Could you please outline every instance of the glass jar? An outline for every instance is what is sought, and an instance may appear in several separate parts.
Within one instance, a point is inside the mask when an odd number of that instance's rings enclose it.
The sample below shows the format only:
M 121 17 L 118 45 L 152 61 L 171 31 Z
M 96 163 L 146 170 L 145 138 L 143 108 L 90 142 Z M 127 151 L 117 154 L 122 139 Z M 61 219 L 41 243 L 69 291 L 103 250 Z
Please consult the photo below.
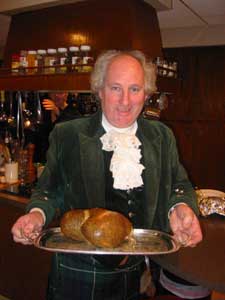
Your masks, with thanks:
M 172 68 L 174 72 L 174 78 L 177 78 L 178 76 L 178 63 L 177 62 L 173 62 L 172 67 Z
M 80 50 L 78 46 L 71 46 L 70 48 L 69 46 L 68 59 L 68 63 L 69 71 L 74 72 L 78 72 L 81 64 L 81 61 Z
M 27 68 L 28 66 L 27 73 L 29 74 L 33 74 L 37 72 L 37 68 L 34 67 L 37 67 L 37 52 L 34 50 L 29 50 L 27 56 Z
M 59 73 L 66 73 L 67 71 L 67 65 L 66 67 L 67 59 L 67 48 L 58 48 L 57 55 L 58 60 L 57 61 L 58 66 L 57 71 Z
M 42 49 L 38 49 L 37 52 L 37 62 L 38 72 L 40 73 L 44 73 L 44 67 L 46 52 L 47 54 L 46 50 Z
M 27 54 L 28 54 L 27 50 L 21 50 L 20 53 L 20 68 L 19 72 L 20 74 L 24 74 L 26 69 L 28 65 L 27 58 Z
M 164 77 L 168 76 L 168 64 L 167 60 L 164 60 L 163 63 L 163 72 L 162 76 Z
M 46 67 L 45 70 L 45 74 L 51 74 L 55 73 L 56 69 L 55 70 L 55 66 L 57 63 L 57 53 L 56 49 L 49 48 L 48 50 L 47 48 L 47 53 L 44 60 L 44 66 Z
M 20 61 L 20 55 L 18 54 L 13 54 L 12 57 L 11 66 L 11 70 L 12 74 L 17 74 L 19 73 Z
M 93 68 L 92 64 L 93 64 L 94 59 L 91 53 L 91 46 L 89 45 L 81 45 L 80 48 L 82 60 L 82 72 L 91 72 Z

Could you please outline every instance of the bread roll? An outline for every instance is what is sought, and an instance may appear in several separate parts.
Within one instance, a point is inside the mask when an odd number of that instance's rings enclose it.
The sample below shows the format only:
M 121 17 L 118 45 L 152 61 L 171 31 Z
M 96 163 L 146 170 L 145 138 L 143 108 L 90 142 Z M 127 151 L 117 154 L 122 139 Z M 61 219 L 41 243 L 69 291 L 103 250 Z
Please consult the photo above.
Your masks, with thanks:
M 104 209 L 100 208 L 94 208 L 90 209 L 76 209 L 66 212 L 63 216 L 60 223 L 61 230 L 64 235 L 75 240 L 82 241 L 87 241 L 96 246 L 96 247 L 113 248 L 118 247 L 130 234 L 132 230 L 132 224 L 126 217 L 121 214 L 117 212 Z

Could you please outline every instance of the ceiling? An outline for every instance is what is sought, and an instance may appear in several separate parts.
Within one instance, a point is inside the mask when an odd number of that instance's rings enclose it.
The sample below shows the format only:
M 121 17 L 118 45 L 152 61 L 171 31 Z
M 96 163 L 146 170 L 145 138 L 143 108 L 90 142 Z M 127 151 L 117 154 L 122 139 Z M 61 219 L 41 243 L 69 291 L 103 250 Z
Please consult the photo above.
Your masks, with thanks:
M 172 10 L 159 11 L 158 16 L 161 32 L 163 44 L 164 47 L 182 47 L 197 46 L 220 45 L 225 45 L 225 0 L 173 0 Z
M 225 0 L 144 0 L 156 8 L 158 16 L 162 39 L 163 47 L 184 47 L 197 46 L 220 45 L 225 45 Z M 82 0 L 25 0 L 0 0 L 0 57 L 5 44 L 10 23 L 11 15 L 23 11 L 28 11 L 33 9 L 37 9 L 42 7 L 46 7 L 79 1 Z

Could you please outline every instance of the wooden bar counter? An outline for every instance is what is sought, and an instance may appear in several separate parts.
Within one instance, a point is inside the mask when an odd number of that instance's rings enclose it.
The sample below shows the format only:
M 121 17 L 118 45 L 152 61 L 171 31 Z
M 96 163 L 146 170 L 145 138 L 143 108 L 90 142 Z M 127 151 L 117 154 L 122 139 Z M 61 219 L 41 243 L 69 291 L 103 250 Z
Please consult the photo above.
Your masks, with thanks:
M 29 299 L 36 300 L 44 300 L 50 266 L 51 253 L 36 248 L 32 246 L 24 246 L 13 241 L 11 233 L 11 227 L 18 217 L 24 214 L 25 206 L 29 200 L 29 198 L 14 195 L 2 191 L 0 186 L 0 204 L 1 218 L 0 233 L 1 241 L 0 246 L 1 254 L 0 265 L 1 269 L 0 276 L 0 293 L 12 300 L 25 300 Z M 217 215 L 213 215 L 206 217 L 200 217 L 201 226 L 203 231 L 203 241 L 194 248 L 182 248 L 175 253 L 165 255 L 151 256 L 151 259 L 169 271 L 182 278 L 191 282 L 202 285 L 221 293 L 225 294 L 225 217 Z
M 225 293 L 225 217 L 218 215 L 212 215 L 210 216 L 200 218 L 201 225 L 203 232 L 203 241 L 193 248 L 188 247 L 186 248 L 181 248 L 178 252 L 166 255 L 154 256 L 150 258 L 154 261 L 172 273 L 188 281 L 204 286 L 222 293 Z
M 50 269 L 51 253 L 38 249 L 32 246 L 25 246 L 14 242 L 11 233 L 11 228 L 13 224 L 17 219 L 19 217 L 24 214 L 26 204 L 29 200 L 28 198 L 6 193 L 0 190 L 0 210 L 1 214 L 0 231 L 0 251 L 1 255 L 0 260 L 0 294 L 12 300 L 26 300 L 30 299 L 35 300 L 45 300 L 45 294 L 47 285 L 49 269 Z

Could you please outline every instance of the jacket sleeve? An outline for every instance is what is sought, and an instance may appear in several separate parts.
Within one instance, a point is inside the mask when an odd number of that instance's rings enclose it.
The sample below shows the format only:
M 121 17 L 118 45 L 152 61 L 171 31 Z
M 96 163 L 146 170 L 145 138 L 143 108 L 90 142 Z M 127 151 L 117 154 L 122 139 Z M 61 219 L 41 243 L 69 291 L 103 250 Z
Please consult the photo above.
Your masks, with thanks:
M 196 214 L 198 214 L 198 210 L 197 203 L 196 194 L 191 183 L 185 170 L 181 163 L 180 164 L 175 138 L 172 132 L 172 131 L 169 130 L 169 137 L 168 154 L 169 154 L 172 177 L 171 180 L 172 184 L 171 189 L 171 194 L 168 203 L 168 208 L 167 206 L 168 211 L 175 205 L 182 202 L 187 204 L 188 205 L 193 209 Z
M 61 151 L 59 146 L 60 144 L 58 137 L 58 127 L 56 126 L 51 133 L 49 138 L 50 144 L 47 154 L 47 162 L 45 167 L 42 173 L 32 194 L 31 199 L 25 210 L 28 212 L 33 208 L 38 208 L 42 209 L 46 217 L 46 226 L 50 223 L 56 214 L 56 212 L 61 210 L 63 206 L 63 182 L 62 177 L 60 157 L 61 157 L 60 152 Z

